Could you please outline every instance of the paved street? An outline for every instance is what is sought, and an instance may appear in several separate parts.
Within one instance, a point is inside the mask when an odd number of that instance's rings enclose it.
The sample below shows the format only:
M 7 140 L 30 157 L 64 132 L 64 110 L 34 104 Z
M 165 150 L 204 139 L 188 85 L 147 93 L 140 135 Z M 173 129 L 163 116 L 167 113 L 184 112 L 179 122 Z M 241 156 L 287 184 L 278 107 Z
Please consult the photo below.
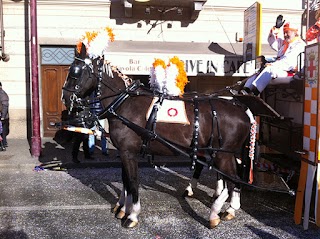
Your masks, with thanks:
M 122 187 L 121 180 L 121 174 L 115 150 L 111 150 L 111 154 L 109 158 L 102 157 L 97 150 L 94 162 L 86 162 L 81 158 L 82 163 L 78 166 L 70 163 L 70 149 L 67 142 L 61 145 L 50 139 L 43 141 L 43 155 L 38 161 L 30 157 L 28 141 L 21 139 L 10 139 L 7 151 L 0 153 L 0 238 L 30 238 L 34 239 L 45 238 L 100 238 L 158 239 L 231 238 L 313 238 L 320 238 L 320 229 L 315 226 L 311 219 L 309 230 L 305 232 L 301 225 L 295 225 L 293 219 L 294 198 L 284 194 L 254 191 L 250 189 L 243 190 L 242 197 L 242 208 L 239 213 L 236 220 L 222 223 L 217 229 L 208 229 L 208 220 L 215 176 L 212 171 L 204 170 L 199 187 L 194 198 L 185 199 L 181 197 L 191 175 L 189 168 L 185 166 L 174 167 L 168 163 L 166 167 L 155 169 L 142 163 L 140 168 L 141 182 L 141 198 L 142 210 L 138 227 L 133 229 L 125 229 L 121 227 L 121 222 L 113 217 L 110 211 Z M 57 166 L 52 170 L 33 170 L 42 162 L 52 162 L 58 162 L 65 161 L 62 167 Z M 160 164 L 166 164 L 163 159 Z

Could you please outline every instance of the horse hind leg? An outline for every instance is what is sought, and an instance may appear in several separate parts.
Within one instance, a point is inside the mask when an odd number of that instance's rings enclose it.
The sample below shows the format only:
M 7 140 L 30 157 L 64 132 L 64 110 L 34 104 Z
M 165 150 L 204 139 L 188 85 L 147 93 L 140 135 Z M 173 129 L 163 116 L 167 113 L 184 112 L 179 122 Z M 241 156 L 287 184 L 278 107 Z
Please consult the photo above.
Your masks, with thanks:
M 235 187 L 231 194 L 230 206 L 227 209 L 221 217 L 222 220 L 228 221 L 234 219 L 236 215 L 235 215 L 237 210 L 239 210 L 241 205 L 240 200 L 240 189 Z
M 219 196 L 214 202 L 211 207 L 211 211 L 209 220 L 210 226 L 211 229 L 217 227 L 220 223 L 221 220 L 220 219 L 219 213 L 220 213 L 223 206 L 229 196 L 228 189 L 229 188 L 225 187 Z

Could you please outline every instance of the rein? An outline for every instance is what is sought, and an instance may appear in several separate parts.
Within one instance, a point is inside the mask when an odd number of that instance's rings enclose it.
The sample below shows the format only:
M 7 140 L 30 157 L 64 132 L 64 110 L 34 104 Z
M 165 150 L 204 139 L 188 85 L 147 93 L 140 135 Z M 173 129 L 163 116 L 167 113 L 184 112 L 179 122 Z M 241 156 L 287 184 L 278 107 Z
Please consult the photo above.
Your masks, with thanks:
M 210 164 L 209 169 L 209 170 L 213 170 L 225 177 L 229 179 L 231 181 L 235 183 L 237 183 L 250 187 L 261 190 L 265 191 L 269 191 L 273 192 L 289 194 L 291 196 L 295 196 L 295 191 L 291 189 L 285 190 L 281 190 L 271 189 L 264 187 L 259 186 L 248 183 L 243 180 L 231 176 L 226 174 L 214 166 Z M 208 164 L 200 160 L 197 160 L 197 163 L 199 163 L 205 166 L 208 166 Z

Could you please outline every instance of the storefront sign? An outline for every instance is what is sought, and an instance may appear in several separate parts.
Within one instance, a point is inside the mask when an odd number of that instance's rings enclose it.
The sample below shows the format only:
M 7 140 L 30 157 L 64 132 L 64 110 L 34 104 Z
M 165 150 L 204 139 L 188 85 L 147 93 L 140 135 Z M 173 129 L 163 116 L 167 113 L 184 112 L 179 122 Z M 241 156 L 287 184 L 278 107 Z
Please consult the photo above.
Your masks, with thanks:
M 177 55 L 185 64 L 185 68 L 188 76 L 206 75 L 219 76 L 248 76 L 252 74 L 254 69 L 250 62 L 246 63 L 243 63 L 242 56 L 235 56 L 213 55 Z M 117 66 L 124 74 L 133 75 L 149 75 L 152 64 L 155 58 L 160 58 L 167 62 L 171 56 L 166 55 L 162 54 L 153 55 L 149 54 L 139 54 L 135 53 L 136 56 L 120 53 L 109 53 L 107 60 L 111 61 L 112 65 Z

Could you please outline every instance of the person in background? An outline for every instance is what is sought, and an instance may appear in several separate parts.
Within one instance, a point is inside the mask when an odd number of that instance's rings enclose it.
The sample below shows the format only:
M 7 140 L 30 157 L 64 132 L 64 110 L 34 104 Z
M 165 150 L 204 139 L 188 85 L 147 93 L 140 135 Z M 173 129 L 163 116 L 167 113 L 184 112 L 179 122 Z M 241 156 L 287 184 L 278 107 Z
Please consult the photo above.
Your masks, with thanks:
M 273 78 L 282 77 L 287 77 L 288 72 L 297 72 L 297 60 L 300 53 L 304 52 L 305 47 L 306 43 L 299 37 L 298 32 L 298 27 L 294 26 L 288 22 L 284 24 L 283 16 L 279 15 L 276 20 L 276 24 L 270 31 L 268 38 L 269 45 L 275 50 L 277 51 L 277 57 L 275 61 L 271 63 L 267 63 L 265 68 L 257 75 L 254 75 L 247 80 L 241 93 L 245 94 L 253 93 L 255 95 L 259 95 L 263 91 Z M 279 36 L 280 29 L 283 25 L 283 38 Z
M 3 140 L 2 141 L 4 147 L 8 147 L 7 137 L 9 134 L 9 98 L 7 94 L 2 88 L 2 84 L 0 81 L 0 95 L 1 113 L 2 132 L 2 134 L 1 135 Z
M 72 154 L 72 161 L 75 163 L 80 163 L 79 158 L 78 160 L 78 155 L 81 143 L 82 143 L 84 155 L 86 160 L 91 160 L 95 159 L 90 155 L 88 144 L 88 135 L 83 133 L 75 132 L 74 133 L 73 141 Z
M 1 135 L 2 135 L 3 130 L 2 126 L 2 122 L 0 120 L 0 151 L 6 151 L 6 149 L 3 145 L 3 140 Z
M 306 35 L 306 40 L 308 44 L 314 43 L 316 42 L 320 42 L 320 10 L 317 10 L 315 16 L 316 21 L 314 25 L 313 25 L 307 30 Z
M 89 151 L 88 142 L 88 135 L 83 133 L 77 132 L 73 132 L 69 131 L 72 135 L 64 135 L 65 138 L 69 138 L 71 136 L 72 138 L 73 145 L 72 146 L 72 162 L 76 163 L 80 163 L 78 156 L 80 149 L 81 144 L 82 142 L 83 148 L 84 158 L 90 160 L 95 159 L 90 155 Z M 76 121 L 77 115 L 77 109 L 75 109 L 70 113 L 66 110 L 62 111 L 61 116 L 61 121 L 73 125 L 73 124 L 77 127 L 82 127 L 81 125 L 77 125 Z
M 90 110 L 92 114 L 97 115 L 103 110 L 100 100 L 97 100 L 96 93 L 97 92 L 93 92 L 91 96 L 90 95 L 91 105 Z M 106 137 L 102 131 L 101 140 L 101 151 L 103 155 L 108 156 L 109 152 L 108 154 L 107 142 Z M 88 146 L 89 144 L 89 151 L 91 155 L 94 154 L 95 144 L 95 135 L 89 135 Z M 101 120 L 98 121 L 103 129 L 105 126 L 105 120 L 103 119 Z M 93 128 L 90 129 L 94 130 L 96 129 L 96 126 L 95 125 Z

